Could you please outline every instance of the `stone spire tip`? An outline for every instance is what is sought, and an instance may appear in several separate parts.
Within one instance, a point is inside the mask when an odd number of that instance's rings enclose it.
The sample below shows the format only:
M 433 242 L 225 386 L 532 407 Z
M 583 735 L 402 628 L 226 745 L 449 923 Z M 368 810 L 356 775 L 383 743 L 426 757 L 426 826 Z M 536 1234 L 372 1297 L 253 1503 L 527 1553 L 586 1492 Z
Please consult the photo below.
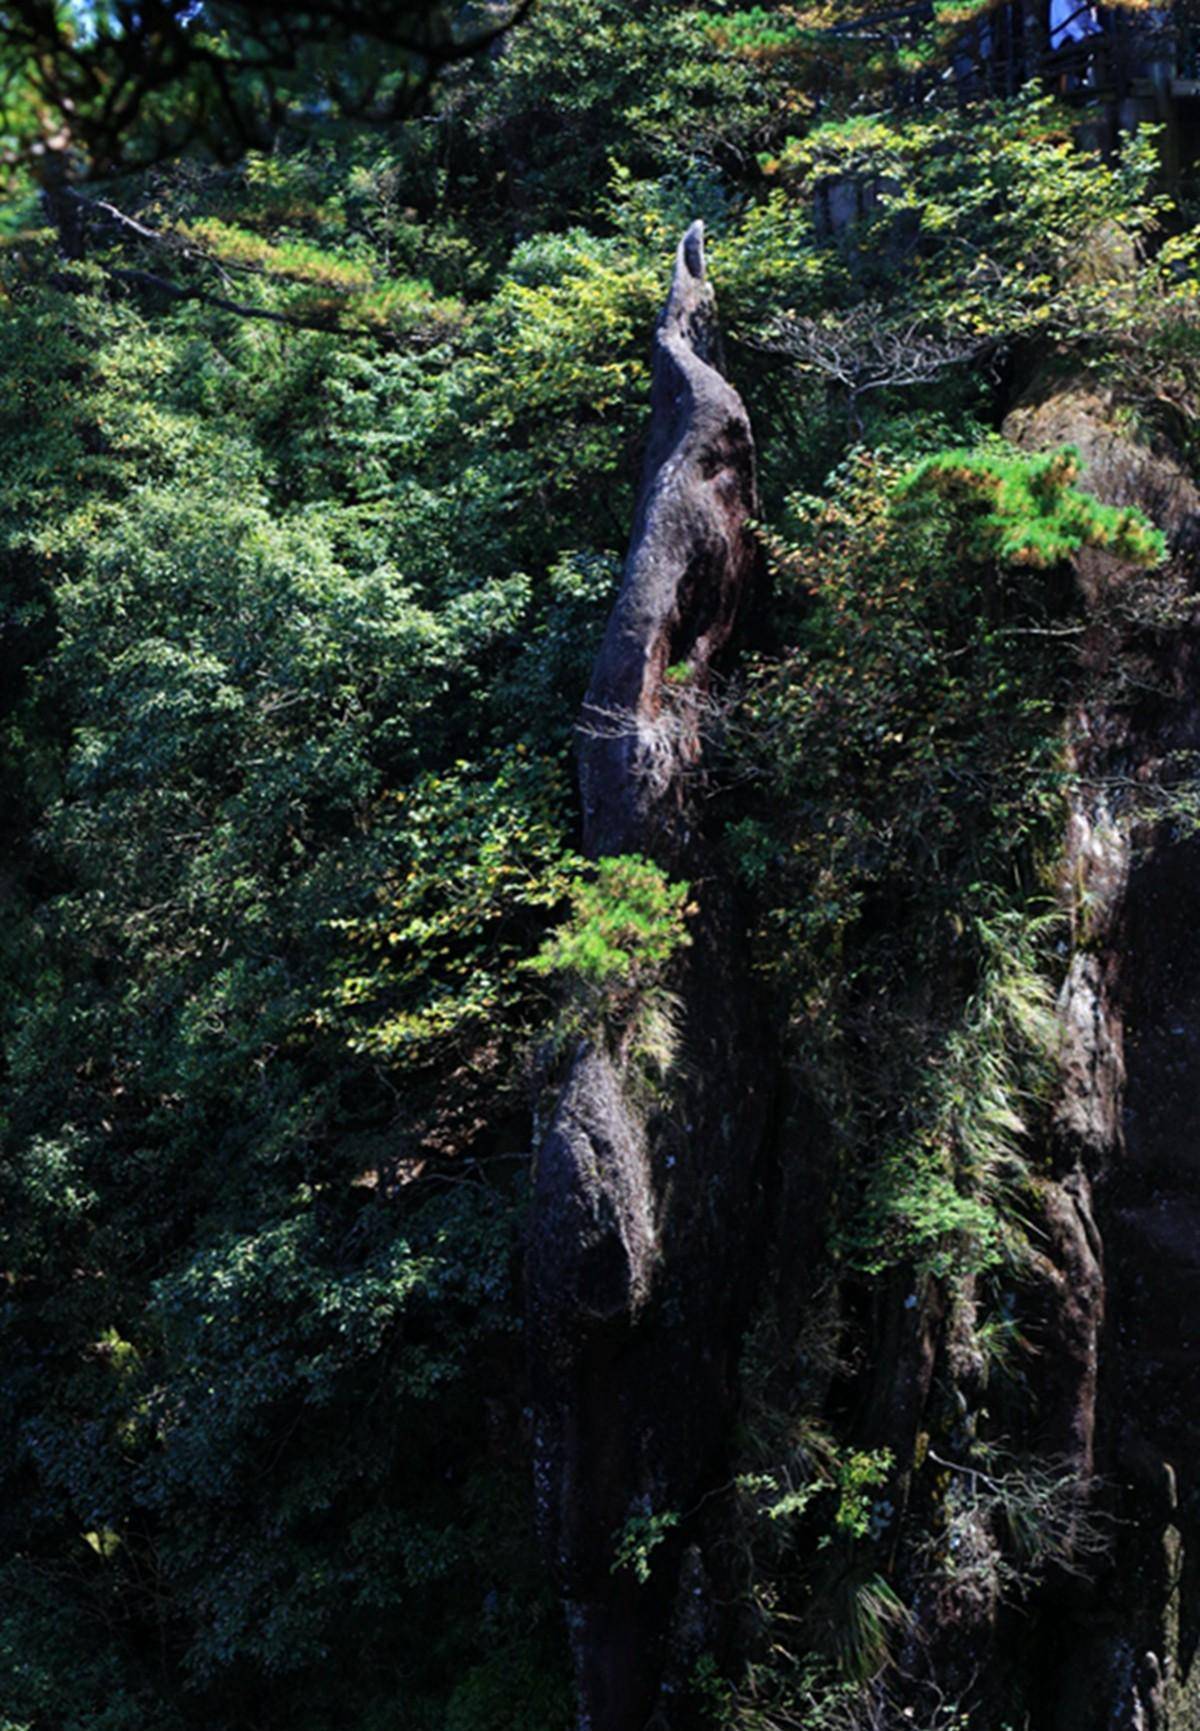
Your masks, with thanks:
M 687 229 L 681 241 L 678 254 L 678 265 L 687 271 L 690 276 L 701 282 L 705 280 L 706 272 L 704 245 L 704 225 L 702 220 L 696 219 Z

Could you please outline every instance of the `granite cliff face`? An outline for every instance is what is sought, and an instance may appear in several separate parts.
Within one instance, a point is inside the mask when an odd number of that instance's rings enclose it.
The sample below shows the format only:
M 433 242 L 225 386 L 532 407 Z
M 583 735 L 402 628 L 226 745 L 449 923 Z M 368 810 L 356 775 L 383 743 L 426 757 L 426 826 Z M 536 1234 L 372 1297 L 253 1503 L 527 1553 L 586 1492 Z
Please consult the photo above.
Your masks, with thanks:
M 1200 1106 L 1197 845 L 1171 810 L 1171 790 L 1187 781 L 1200 740 L 1194 554 L 1200 497 L 1175 453 L 1123 430 L 1113 402 L 1076 378 L 1040 378 L 1010 413 L 1003 431 L 1014 444 L 1038 451 L 1073 444 L 1082 459 L 1081 486 L 1105 503 L 1136 506 L 1167 535 L 1170 552 L 1150 614 L 1124 588 L 1138 580 L 1105 553 L 1083 551 L 1074 562 L 1083 620 L 1079 651 L 1082 697 L 1065 724 L 1071 791 L 1058 869 L 1059 899 L 1069 918 L 1068 954 L 1057 1006 L 1057 1075 L 1048 1140 L 1036 1152 L 1028 1264 L 1016 1306 L 1029 1354 L 1017 1397 L 988 1390 L 964 1341 L 972 1291 L 928 1292 L 911 1324 L 913 1350 L 875 1371 L 887 1414 L 872 1433 L 909 1460 L 921 1434 L 939 1430 L 938 1399 L 952 1401 L 962 1438 L 984 1423 L 1022 1458 L 1026 1475 L 1055 1474 L 1068 1490 L 1057 1562 L 1019 1614 L 995 1595 L 924 1595 L 913 1557 L 897 1559 L 915 1616 L 904 1659 L 913 1703 L 929 1702 L 933 1688 L 973 1703 L 979 1725 L 1007 1725 L 1014 1710 L 1030 1731 L 1181 1731 L 1200 1722 L 1194 1601 L 1200 1449 L 1194 1394 L 1200 1385 L 1200 1342 L 1193 1322 L 1200 1274 L 1200 1219 L 1195 1202 L 1196 1132 Z M 974 1537 L 983 1552 L 998 1546 L 997 1528 L 983 1521 Z
M 1041 1381 L 1054 1423 L 1044 1442 L 1096 1480 L 1091 1499 L 1111 1525 L 1108 1557 L 1086 1586 L 1062 1592 L 1047 1610 L 1045 1696 L 1040 1723 L 1057 1731 L 1099 1726 L 1122 1731 L 1179 1731 L 1200 1721 L 1193 1620 L 1200 1444 L 1195 1398 L 1200 1382 L 1200 1344 L 1193 1321 L 1200 1276 L 1200 1222 L 1195 1187 L 1197 1114 L 1200 1107 L 1200 1000 L 1196 985 L 1197 847 L 1169 806 L 1170 792 L 1193 774 L 1200 729 L 1194 592 L 1200 494 L 1169 447 L 1152 448 L 1120 429 L 1107 398 L 1070 380 L 1032 392 L 1009 416 L 1007 434 L 1027 446 L 1073 442 L 1084 461 L 1083 485 L 1105 502 L 1138 505 L 1167 535 L 1172 555 L 1162 581 L 1159 626 L 1122 624 L 1121 576 L 1100 556 L 1082 556 L 1077 571 L 1091 625 L 1082 652 L 1111 687 L 1136 678 L 1136 692 L 1083 704 L 1070 725 L 1070 747 L 1078 775 L 1064 851 L 1064 883 L 1073 886 L 1074 949 L 1060 1000 L 1062 1039 L 1054 1176 L 1046 1185 L 1047 1289 L 1051 1296 Z
M 693 886 L 692 942 L 667 981 L 678 1005 L 678 1057 L 663 1089 L 648 1094 L 629 1059 L 627 1030 L 604 1028 L 578 1043 L 537 1158 L 528 1269 L 538 1515 L 547 1553 L 565 1602 L 577 1673 L 581 1725 L 592 1731 L 632 1731 L 663 1711 L 695 1651 L 711 1639 L 701 1523 L 689 1523 L 687 1552 L 670 1536 L 657 1549 L 650 1583 L 613 1566 L 618 1535 L 631 1519 L 694 1509 L 718 1484 L 726 1461 L 739 1331 L 753 1283 L 752 1252 L 771 1072 L 733 899 L 713 860 L 703 819 L 705 718 L 719 661 L 750 590 L 757 558 L 747 527 L 755 508 L 754 450 L 745 409 L 721 373 L 714 295 L 705 273 L 702 226 L 696 223 L 680 243 L 670 293 L 655 334 L 650 440 L 625 574 L 582 708 L 579 753 L 585 847 L 591 856 L 640 853 Z

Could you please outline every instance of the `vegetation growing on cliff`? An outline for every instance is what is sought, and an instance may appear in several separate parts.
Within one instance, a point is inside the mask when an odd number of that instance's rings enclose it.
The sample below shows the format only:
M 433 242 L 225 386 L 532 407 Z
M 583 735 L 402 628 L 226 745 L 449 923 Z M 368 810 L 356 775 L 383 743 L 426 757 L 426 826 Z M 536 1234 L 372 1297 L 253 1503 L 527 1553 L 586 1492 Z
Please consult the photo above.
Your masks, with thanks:
M 1021 1601 L 1069 1548 L 1070 1509 L 1033 1567 L 1002 1523 L 1048 1482 L 1007 1457 L 964 1516 L 951 1474 L 1032 1433 L 1022 1306 L 1040 1182 L 1052 1162 L 1053 1001 L 1069 951 L 1056 851 L 1077 771 L 1062 726 L 1095 674 L 1071 560 L 1085 549 L 1119 577 L 1160 566 L 1165 540 L 1136 507 L 1098 505 L 1076 451 L 1020 452 L 1000 435 L 1015 375 L 1032 361 L 1084 372 L 1151 445 L 1179 431 L 1197 396 L 1195 239 L 1163 194 L 1153 128 L 1102 157 L 1041 88 L 914 108 L 888 51 L 838 44 L 825 10 L 543 0 L 487 54 L 405 47 L 367 104 L 310 98 L 327 58 L 309 39 L 261 151 L 250 136 L 147 162 L 151 133 L 181 142 L 162 93 L 124 162 L 95 113 L 75 142 L 116 174 L 41 198 L 44 64 L 8 87 L 9 200 L 0 235 L 0 769 L 9 918 L 0 937 L 0 1728 L 4 1731 L 566 1728 L 571 1719 L 568 1644 L 532 1531 L 520 1278 L 536 1056 L 558 1016 L 596 1020 L 653 997 L 663 966 L 687 945 L 688 888 L 636 857 L 582 867 L 571 762 L 575 720 L 621 567 L 642 451 L 650 343 L 671 252 L 686 221 L 705 219 L 729 360 L 759 438 L 768 586 L 711 709 L 712 822 L 738 881 L 788 1080 L 781 1092 L 780 1164 L 819 1138 L 822 1209 L 803 1298 L 778 1296 L 793 1247 L 778 1236 L 744 1365 L 743 1431 L 715 1508 L 731 1510 L 739 1638 L 706 1655 L 692 1683 L 718 1725 L 828 1729 L 878 1702 L 940 1560 L 910 1538 L 971 1529 L 998 1596 Z M 858 1396 L 881 1324 L 919 1291 L 959 1317 L 992 1394 L 960 1412 L 952 1375 L 917 1459 L 900 1459 Z M 614 1541 L 614 1563 L 650 1576 L 657 1541 L 690 1542 L 698 1511 L 658 1510 Z

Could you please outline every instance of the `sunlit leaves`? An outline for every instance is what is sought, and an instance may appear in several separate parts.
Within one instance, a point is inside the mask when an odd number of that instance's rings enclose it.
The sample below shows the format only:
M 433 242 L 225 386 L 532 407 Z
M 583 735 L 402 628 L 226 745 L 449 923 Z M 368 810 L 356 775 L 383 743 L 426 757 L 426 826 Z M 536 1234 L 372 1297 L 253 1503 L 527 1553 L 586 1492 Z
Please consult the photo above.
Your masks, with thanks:
M 921 499 L 935 492 L 962 512 L 965 538 L 975 552 L 991 553 L 1003 564 L 1044 569 L 1067 562 L 1085 547 L 1102 548 L 1130 565 L 1155 565 L 1165 557 L 1165 539 L 1136 508 L 1106 506 L 1074 486 L 1080 475 L 1079 455 L 1071 449 L 1031 455 L 997 447 L 945 452 L 922 459 L 900 483 L 896 495 L 919 511 Z

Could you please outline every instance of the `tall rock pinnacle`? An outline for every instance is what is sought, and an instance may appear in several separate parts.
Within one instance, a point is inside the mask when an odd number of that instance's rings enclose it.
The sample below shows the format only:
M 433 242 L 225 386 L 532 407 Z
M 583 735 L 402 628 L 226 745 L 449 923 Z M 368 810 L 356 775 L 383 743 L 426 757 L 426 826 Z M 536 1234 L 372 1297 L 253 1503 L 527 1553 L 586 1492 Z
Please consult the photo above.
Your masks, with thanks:
M 706 276 L 702 224 L 695 222 L 679 244 L 671 289 L 655 333 L 650 437 L 623 582 L 596 661 L 581 720 L 580 772 L 586 848 L 595 856 L 640 850 L 671 866 L 692 846 L 684 818 L 689 780 L 701 760 L 700 720 L 713 660 L 727 643 L 753 572 L 756 554 L 747 526 L 756 508 L 753 443 L 745 407 L 722 373 L 715 296 Z M 683 675 L 668 689 L 663 679 L 668 667 Z
M 768 1093 L 767 1061 L 731 888 L 723 879 L 697 810 L 714 660 L 728 643 L 754 571 L 754 453 L 746 410 L 721 372 L 715 298 L 705 273 L 702 224 L 693 223 L 678 247 L 672 286 L 655 334 L 650 438 L 624 578 L 599 652 L 581 716 L 579 759 L 586 849 L 593 857 L 639 852 L 693 885 L 692 944 L 673 964 L 669 987 L 678 1005 L 678 1059 L 662 1087 L 649 1091 L 632 1055 L 628 1029 L 599 1027 L 578 1041 L 537 1159 L 528 1261 L 529 1330 L 536 1423 L 535 1475 L 541 1535 L 568 1613 L 583 1731 L 633 1731 L 679 1724 L 676 1685 L 713 1629 L 704 1541 L 725 1463 L 739 1331 L 745 1314 Z M 648 1582 L 614 1564 L 621 1531 L 665 1515 Z

